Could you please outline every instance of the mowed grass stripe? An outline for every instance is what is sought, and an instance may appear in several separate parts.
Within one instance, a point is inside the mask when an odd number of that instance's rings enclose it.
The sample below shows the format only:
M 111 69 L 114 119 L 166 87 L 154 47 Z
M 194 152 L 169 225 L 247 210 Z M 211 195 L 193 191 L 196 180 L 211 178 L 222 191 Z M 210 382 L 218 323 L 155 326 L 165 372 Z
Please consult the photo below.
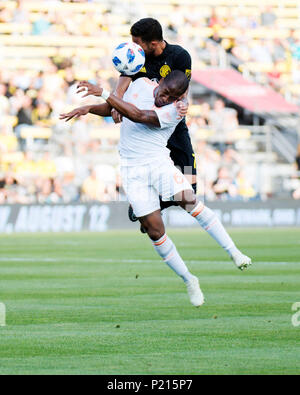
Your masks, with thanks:
M 259 262 L 246 272 L 239 272 L 219 247 L 203 231 L 175 231 L 169 233 L 192 270 L 199 278 L 208 303 L 198 310 L 189 304 L 184 285 L 169 268 L 157 258 L 148 240 L 138 233 L 110 232 L 105 234 L 41 235 L 2 236 L 0 270 L 0 300 L 7 305 L 7 327 L 0 328 L 0 374 L 223 374 L 273 374 L 300 373 L 299 330 L 291 325 L 291 305 L 300 299 L 300 262 L 299 230 L 267 230 L 231 231 L 239 246 Z

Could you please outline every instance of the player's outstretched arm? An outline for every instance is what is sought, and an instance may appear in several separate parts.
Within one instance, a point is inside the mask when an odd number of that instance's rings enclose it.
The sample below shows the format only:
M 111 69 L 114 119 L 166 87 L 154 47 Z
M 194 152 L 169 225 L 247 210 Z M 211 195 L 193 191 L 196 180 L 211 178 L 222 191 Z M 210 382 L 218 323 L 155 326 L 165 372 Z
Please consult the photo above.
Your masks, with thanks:
M 114 95 L 110 94 L 109 96 L 105 97 L 106 102 L 112 107 L 109 108 L 114 108 L 122 115 L 134 122 L 140 123 L 149 124 L 156 127 L 160 127 L 160 122 L 158 117 L 155 111 L 141 110 L 132 104 L 128 103 Z M 103 93 L 103 88 L 97 86 L 90 83 L 86 81 L 79 82 L 77 93 L 86 92 L 82 98 L 92 95 L 102 97 Z
M 112 107 L 107 103 L 103 103 L 105 104 L 97 105 L 89 105 L 80 107 L 75 109 L 68 113 L 66 113 L 60 114 L 60 120 L 70 121 L 72 119 L 78 119 L 79 117 L 87 115 L 89 113 L 104 117 L 109 116 L 110 116 Z
M 106 101 L 121 114 L 132 121 L 138 123 L 149 124 L 156 127 L 160 127 L 160 122 L 158 117 L 155 111 L 147 110 L 140 110 L 135 106 L 122 100 L 114 95 L 111 94 Z

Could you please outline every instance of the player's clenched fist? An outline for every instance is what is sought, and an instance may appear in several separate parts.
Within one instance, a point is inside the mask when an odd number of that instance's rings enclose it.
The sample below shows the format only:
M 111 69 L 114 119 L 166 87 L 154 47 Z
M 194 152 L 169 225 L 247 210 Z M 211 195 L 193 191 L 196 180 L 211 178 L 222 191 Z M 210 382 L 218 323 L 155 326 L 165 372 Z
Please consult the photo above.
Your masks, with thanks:
M 117 110 L 113 109 L 111 111 L 111 115 L 115 124 L 121 123 L 123 119 L 123 117 Z
M 188 103 L 183 101 L 178 101 L 177 103 L 176 101 L 176 106 L 179 117 L 181 117 L 181 118 L 186 116 L 188 112 Z
M 96 85 L 90 83 L 86 81 L 82 81 L 78 84 L 77 89 L 77 93 L 85 92 L 85 94 L 81 97 L 84 98 L 90 95 L 97 96 L 101 96 L 103 92 L 103 88 L 100 87 Z
M 73 111 L 72 111 L 68 113 L 60 114 L 60 120 L 65 120 L 66 122 L 74 118 L 78 118 L 81 116 L 87 115 L 89 113 L 90 107 L 91 106 L 85 106 L 74 109 Z

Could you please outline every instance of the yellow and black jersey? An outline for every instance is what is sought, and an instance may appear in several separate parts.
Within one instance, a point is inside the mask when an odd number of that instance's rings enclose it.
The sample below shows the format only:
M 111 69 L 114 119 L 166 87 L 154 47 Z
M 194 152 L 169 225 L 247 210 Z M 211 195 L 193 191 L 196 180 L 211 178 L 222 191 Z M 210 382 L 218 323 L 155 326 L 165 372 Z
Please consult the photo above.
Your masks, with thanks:
M 162 54 L 156 57 L 154 56 L 147 56 L 144 68 L 137 74 L 130 77 L 135 80 L 141 77 L 146 77 L 152 80 L 154 79 L 158 81 L 162 78 L 166 77 L 171 71 L 178 70 L 183 71 L 187 76 L 190 80 L 191 76 L 192 62 L 191 57 L 185 49 L 178 45 L 171 45 L 166 42 L 166 46 Z

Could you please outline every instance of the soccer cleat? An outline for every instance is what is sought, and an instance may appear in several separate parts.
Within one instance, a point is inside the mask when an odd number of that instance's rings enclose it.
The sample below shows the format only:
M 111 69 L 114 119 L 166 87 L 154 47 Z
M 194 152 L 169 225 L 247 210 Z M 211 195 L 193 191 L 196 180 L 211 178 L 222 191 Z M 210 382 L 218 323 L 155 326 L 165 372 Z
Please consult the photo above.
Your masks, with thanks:
M 204 296 L 201 290 L 199 285 L 199 281 L 197 277 L 193 276 L 193 278 L 186 283 L 188 294 L 191 302 L 193 306 L 198 307 L 204 304 L 205 300 L 204 301 Z
M 137 222 L 138 220 L 138 219 L 134 213 L 132 206 L 130 205 L 128 209 L 128 216 L 131 222 Z
M 232 255 L 232 259 L 237 267 L 239 269 L 243 271 L 245 269 L 252 265 L 252 259 L 238 251 Z

